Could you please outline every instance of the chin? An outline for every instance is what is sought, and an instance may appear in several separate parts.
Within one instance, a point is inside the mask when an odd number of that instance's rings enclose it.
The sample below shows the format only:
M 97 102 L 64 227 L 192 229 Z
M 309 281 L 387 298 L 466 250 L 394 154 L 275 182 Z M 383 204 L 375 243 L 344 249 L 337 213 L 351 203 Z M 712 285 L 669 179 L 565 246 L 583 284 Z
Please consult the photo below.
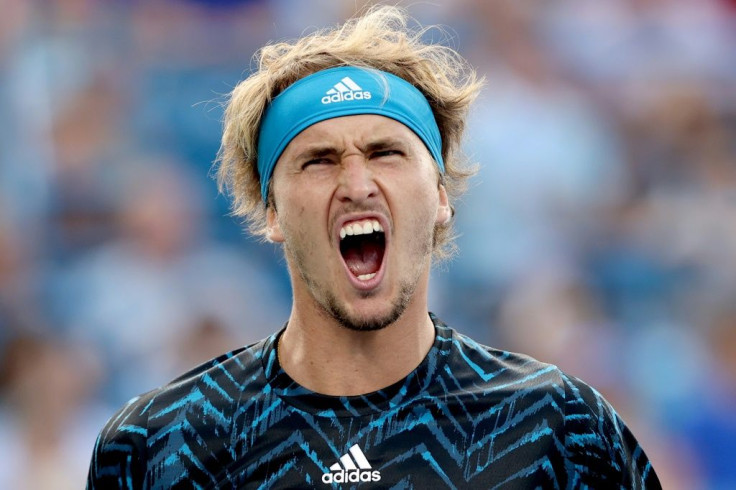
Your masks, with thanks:
M 389 314 L 382 316 L 373 315 L 371 316 L 347 316 L 335 317 L 341 326 L 349 330 L 355 331 L 368 332 L 378 331 L 383 329 L 394 323 L 400 316 L 400 314 L 394 314 L 394 312 L 389 312 Z
M 334 297 L 328 297 L 323 307 L 329 315 L 345 328 L 356 331 L 377 331 L 385 328 L 397 321 L 404 313 L 409 304 L 415 288 L 404 284 L 397 297 L 392 300 L 377 300 L 359 301 L 359 303 L 368 303 L 361 305 L 360 311 L 354 308 L 349 308 L 342 304 Z

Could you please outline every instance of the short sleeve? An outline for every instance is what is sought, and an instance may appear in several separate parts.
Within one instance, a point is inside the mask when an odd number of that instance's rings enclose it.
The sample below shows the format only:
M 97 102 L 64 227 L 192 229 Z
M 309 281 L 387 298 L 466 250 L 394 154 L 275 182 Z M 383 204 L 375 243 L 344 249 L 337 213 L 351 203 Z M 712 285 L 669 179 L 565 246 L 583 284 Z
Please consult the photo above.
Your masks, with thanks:
M 570 376 L 562 376 L 565 387 L 565 462 L 568 485 L 569 489 L 586 488 L 611 488 L 656 490 L 661 488 L 658 478 L 648 458 L 632 433 L 610 404 L 594 389 L 578 379 Z
M 144 399 L 140 397 L 136 397 L 123 406 L 107 423 L 100 433 L 96 441 L 88 473 L 87 490 L 116 489 L 135 490 L 144 489 L 145 476 L 147 429 L 147 419 L 145 408 L 142 408 Z

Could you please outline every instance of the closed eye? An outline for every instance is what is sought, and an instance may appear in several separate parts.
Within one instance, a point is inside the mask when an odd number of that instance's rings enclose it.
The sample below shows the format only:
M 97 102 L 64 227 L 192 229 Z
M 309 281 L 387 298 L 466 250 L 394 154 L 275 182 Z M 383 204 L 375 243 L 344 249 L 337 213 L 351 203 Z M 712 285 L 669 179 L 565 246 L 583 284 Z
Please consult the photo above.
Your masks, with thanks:
M 388 149 L 386 150 L 382 150 L 373 152 L 371 155 L 372 158 L 380 158 L 398 155 L 403 155 L 403 152 L 399 150 L 392 149 Z
M 331 160 L 327 158 L 319 157 L 321 158 L 317 158 L 311 159 L 303 163 L 301 167 L 302 169 L 303 170 L 310 166 L 319 165 L 328 165 L 333 164 Z

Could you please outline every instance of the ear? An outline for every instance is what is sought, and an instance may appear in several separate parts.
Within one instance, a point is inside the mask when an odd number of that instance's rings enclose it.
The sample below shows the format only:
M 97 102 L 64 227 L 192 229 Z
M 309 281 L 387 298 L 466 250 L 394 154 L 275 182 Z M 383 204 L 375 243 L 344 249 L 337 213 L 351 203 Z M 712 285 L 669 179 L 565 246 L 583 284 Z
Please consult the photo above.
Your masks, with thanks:
M 449 203 L 449 199 L 444 185 L 440 184 L 438 189 L 439 195 L 439 200 L 436 220 L 436 224 L 444 225 L 450 222 L 452 215 L 452 211 L 451 207 Z
M 279 225 L 277 213 L 274 206 L 270 205 L 266 210 L 266 219 L 267 223 L 266 238 L 270 241 L 276 243 L 280 243 L 284 242 L 284 237 Z

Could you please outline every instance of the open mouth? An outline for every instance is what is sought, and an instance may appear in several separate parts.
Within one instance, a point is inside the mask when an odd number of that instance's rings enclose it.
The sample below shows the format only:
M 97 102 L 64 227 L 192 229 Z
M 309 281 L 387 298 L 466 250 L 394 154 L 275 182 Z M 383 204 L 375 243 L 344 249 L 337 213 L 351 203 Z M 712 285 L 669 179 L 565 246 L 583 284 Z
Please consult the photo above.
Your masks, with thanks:
M 357 280 L 366 282 L 376 277 L 382 266 L 386 246 L 385 235 L 382 225 L 375 219 L 361 219 L 344 224 L 340 230 L 340 252 L 349 271 Z

